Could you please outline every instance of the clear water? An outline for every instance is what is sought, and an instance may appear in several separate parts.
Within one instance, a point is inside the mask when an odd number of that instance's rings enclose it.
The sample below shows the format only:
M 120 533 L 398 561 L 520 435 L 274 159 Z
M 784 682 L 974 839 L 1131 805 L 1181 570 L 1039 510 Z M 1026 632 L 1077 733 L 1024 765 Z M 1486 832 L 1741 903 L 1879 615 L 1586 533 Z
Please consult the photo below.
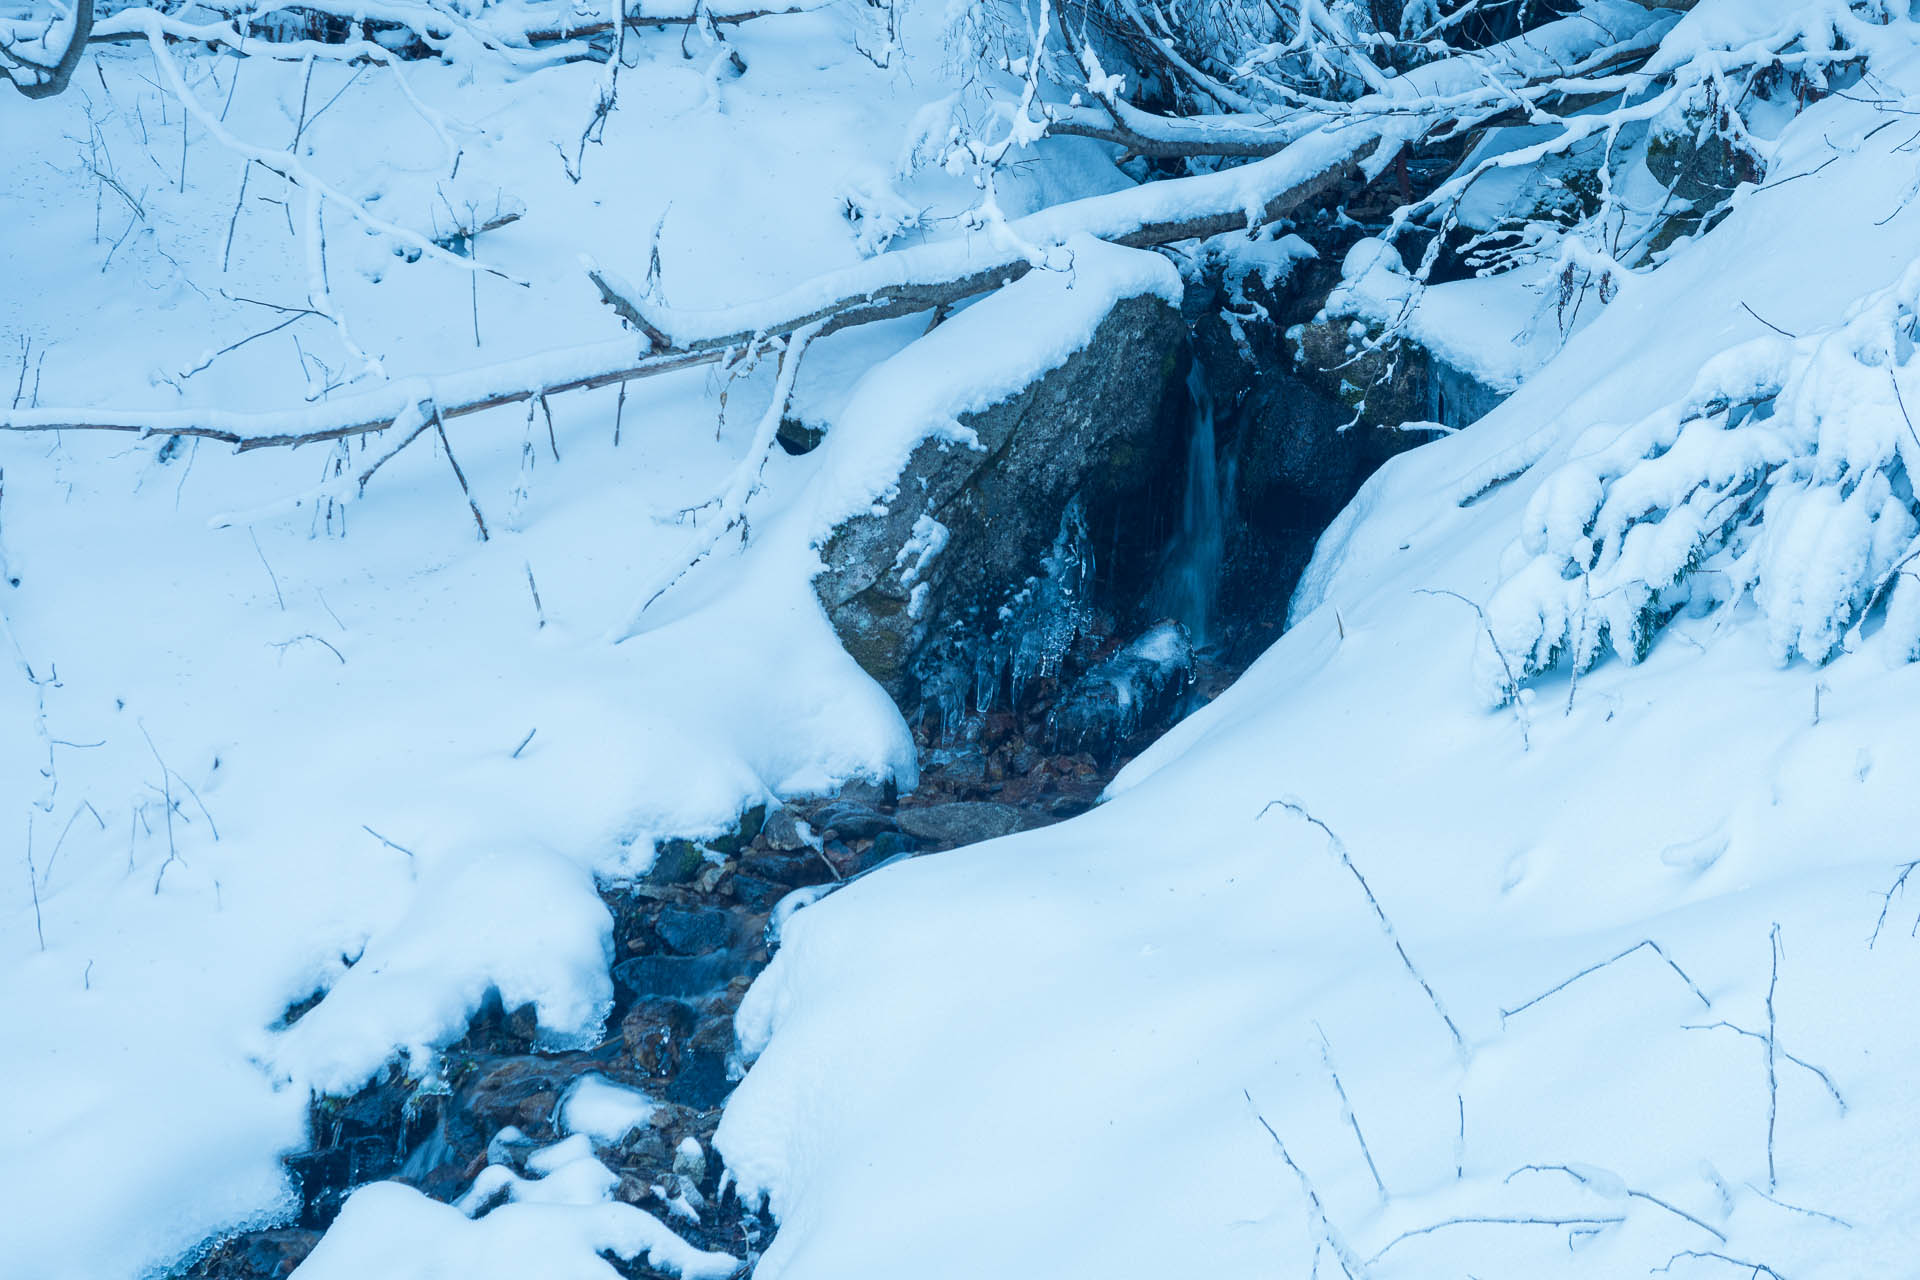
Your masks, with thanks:
M 1187 378 L 1191 417 L 1181 524 L 1170 544 L 1157 595 L 1161 612 L 1184 626 L 1196 649 L 1211 641 L 1214 608 L 1225 550 L 1225 526 L 1222 482 L 1217 464 L 1214 407 L 1199 364 L 1196 360 Z

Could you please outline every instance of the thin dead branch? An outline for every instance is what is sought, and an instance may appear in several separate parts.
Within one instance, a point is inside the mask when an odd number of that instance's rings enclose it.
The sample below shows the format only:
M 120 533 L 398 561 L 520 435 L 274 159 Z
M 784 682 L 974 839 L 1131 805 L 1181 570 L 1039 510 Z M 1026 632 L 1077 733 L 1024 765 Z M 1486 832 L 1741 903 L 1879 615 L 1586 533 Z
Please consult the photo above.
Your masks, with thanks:
M 1298 800 L 1282 798 L 1269 802 L 1261 811 L 1260 818 L 1275 807 L 1284 809 L 1319 829 L 1328 840 L 1331 848 L 1361 889 L 1380 927 L 1394 948 L 1404 968 L 1425 993 L 1435 1012 L 1445 1026 L 1458 1052 L 1463 1056 L 1468 1053 L 1466 1041 L 1435 990 L 1411 959 L 1392 923 L 1342 840 L 1322 821 L 1305 808 Z
M 1563 981 L 1516 1007 L 1501 1010 L 1502 1022 L 1528 1009 L 1585 977 L 1622 960 L 1643 949 L 1652 950 L 1680 978 L 1706 1009 L 1711 1009 L 1713 1003 L 1666 952 L 1652 939 L 1643 939 L 1613 956 L 1582 969 Z

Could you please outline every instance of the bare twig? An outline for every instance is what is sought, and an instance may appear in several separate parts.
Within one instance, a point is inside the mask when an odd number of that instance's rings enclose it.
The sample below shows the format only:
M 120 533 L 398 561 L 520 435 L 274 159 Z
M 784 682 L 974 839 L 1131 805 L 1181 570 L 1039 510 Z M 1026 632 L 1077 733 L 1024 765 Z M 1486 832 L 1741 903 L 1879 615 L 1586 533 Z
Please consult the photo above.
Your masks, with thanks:
M 1778 1053 L 1775 1002 L 1780 954 L 1780 925 L 1774 921 L 1770 931 L 1770 976 L 1765 1005 L 1767 1017 L 1766 1056 L 1768 1087 L 1767 1154 L 1769 1192 L 1777 1191 L 1777 1175 L 1775 1145 L 1778 1106 L 1777 1059 Z
M 537 629 L 543 629 L 547 624 L 540 596 L 531 566 L 530 561 L 524 563 L 526 575 L 536 612 L 538 623 Z
M 1832 1214 L 1787 1202 L 1749 1182 L 1745 1185 L 1764 1200 L 1789 1211 L 1831 1223 L 1847 1229 L 1853 1229 L 1854 1223 Z
M 331 652 L 342 665 L 346 665 L 347 661 L 342 653 L 331 643 L 324 638 L 314 633 L 303 633 L 284 641 L 270 642 L 270 646 L 283 653 L 287 648 L 304 641 L 320 644 Z
M 1521 698 L 1521 685 L 1505 652 L 1494 633 L 1490 622 L 1482 606 L 1467 596 L 1449 589 L 1416 588 L 1415 593 L 1453 598 L 1469 606 L 1480 620 L 1484 634 L 1502 669 L 1507 703 L 1513 706 L 1523 739 L 1523 750 L 1530 750 L 1530 727 L 1524 704 Z
M 74 810 L 64 827 L 49 857 L 48 865 L 41 873 L 41 882 L 43 886 L 49 881 L 60 851 L 68 834 L 82 812 L 90 813 L 103 832 L 105 828 L 104 821 L 89 801 L 82 801 Z
M 1795 340 L 1798 336 L 1774 324 L 1758 314 L 1752 307 L 1742 300 L 1739 304 L 1751 317 L 1764 326 L 1785 337 Z
M 1620 1183 L 1624 1195 L 1648 1202 L 1696 1226 L 1712 1235 L 1723 1244 L 1728 1241 L 1724 1233 L 1697 1217 L 1661 1198 Z M 1560 1164 L 1527 1164 L 1513 1171 L 1504 1181 L 1510 1184 L 1514 1177 L 1523 1172 L 1557 1172 L 1565 1174 L 1584 1186 L 1606 1196 L 1608 1190 L 1597 1185 L 1591 1176 L 1572 1166 Z
M 1458 1121 L 1455 1146 L 1456 1182 L 1464 1178 L 1464 1159 L 1466 1143 L 1466 1122 L 1463 1093 L 1456 1093 Z
M 1708 1259 L 1720 1261 L 1748 1271 L 1752 1280 L 1758 1280 L 1763 1276 L 1778 1280 L 1787 1280 L 1781 1274 L 1766 1264 L 1738 1258 L 1716 1251 L 1686 1250 L 1674 1254 L 1665 1264 L 1652 1269 L 1652 1273 L 1664 1273 L 1670 1271 L 1674 1263 L 1682 1259 Z
M 449 462 L 464 495 L 467 499 L 478 529 L 480 540 L 485 542 L 490 540 L 486 523 L 460 466 L 453 452 L 445 430 L 441 412 L 437 406 L 433 410 L 432 424 L 437 432 Z
M 178 855 L 173 825 L 174 804 L 171 791 L 172 773 L 159 753 L 143 723 L 137 722 L 156 761 L 161 766 L 163 779 L 162 792 L 168 842 L 168 855 L 157 871 L 153 891 L 156 897 L 160 891 L 165 872 L 174 861 L 183 861 Z
M 1330 1044 L 1322 1027 L 1316 1022 L 1315 1027 L 1318 1037 L 1321 1059 L 1328 1072 L 1339 1099 L 1344 1119 L 1353 1132 L 1380 1198 L 1384 1202 L 1390 1197 L 1359 1125 L 1349 1098 L 1332 1059 Z
M 1501 1010 L 1502 1021 L 1528 1009 L 1594 972 L 1620 961 L 1642 949 L 1650 949 L 1676 973 L 1705 1008 L 1712 1009 L 1711 1001 L 1666 952 L 1652 939 L 1644 939 L 1609 958 L 1584 968 L 1558 984 L 1516 1007 Z
M 1898 875 L 1883 894 L 1881 908 L 1869 941 L 1869 950 L 1873 948 L 1884 924 L 1893 896 L 1902 889 L 1915 868 L 1920 866 L 1920 859 L 1901 864 Z
M 1464 1037 L 1446 1009 L 1438 994 L 1412 961 L 1390 920 L 1341 839 L 1322 821 L 1305 808 L 1299 801 L 1284 797 L 1268 803 L 1260 812 L 1260 818 L 1275 807 L 1284 809 L 1319 829 L 1327 838 L 1333 851 L 1362 890 L 1382 930 L 1395 949 L 1403 966 L 1424 992 L 1436 1013 L 1444 1024 L 1458 1052 L 1464 1055 L 1468 1052 Z
M 1305 1171 L 1294 1159 L 1275 1129 L 1259 1111 L 1249 1092 L 1243 1089 L 1243 1095 L 1254 1110 L 1255 1118 L 1273 1141 L 1283 1161 L 1296 1177 L 1308 1206 L 1309 1218 L 1318 1243 L 1325 1245 L 1334 1256 L 1350 1280 L 1362 1280 L 1365 1266 L 1332 1224 L 1317 1190 Z
M 510 758 L 517 759 L 526 746 L 530 743 L 537 732 L 537 726 L 529 730 L 528 734 L 523 738 L 510 755 Z
M 1452 1227 L 1475 1225 L 1540 1226 L 1559 1228 L 1577 1228 L 1588 1227 L 1598 1229 L 1621 1224 L 1626 1219 L 1622 1216 L 1600 1217 L 1500 1216 L 1462 1216 L 1450 1218 L 1425 1226 L 1404 1231 L 1367 1259 L 1368 1265 L 1372 1265 L 1394 1248 L 1405 1241 Z
M 367 825 L 363 824 L 363 830 L 387 847 L 403 853 L 411 860 L 416 856 L 414 851 L 387 838 Z
M 39 895 L 38 874 L 35 867 L 32 850 L 33 830 L 33 814 L 29 811 L 27 827 L 26 848 L 26 861 L 29 873 L 29 883 L 36 928 L 36 934 L 40 951 L 45 953 L 46 947 Z
M 746 538 L 747 507 L 762 488 L 765 467 L 777 443 L 777 430 L 792 396 L 801 360 L 810 343 L 817 337 L 821 326 L 811 325 L 791 333 L 782 352 L 771 398 L 744 457 L 717 492 L 690 510 L 716 505 L 720 511 L 687 559 L 655 583 L 616 634 L 615 641 L 623 641 L 641 633 L 645 612 L 717 549 L 722 539 L 738 528 Z
M 250 525 L 248 529 L 249 535 L 258 557 L 268 575 L 273 588 L 280 611 L 285 612 L 286 608 L 283 595 L 278 582 L 277 577 L 266 558 L 258 540 L 256 532 Z

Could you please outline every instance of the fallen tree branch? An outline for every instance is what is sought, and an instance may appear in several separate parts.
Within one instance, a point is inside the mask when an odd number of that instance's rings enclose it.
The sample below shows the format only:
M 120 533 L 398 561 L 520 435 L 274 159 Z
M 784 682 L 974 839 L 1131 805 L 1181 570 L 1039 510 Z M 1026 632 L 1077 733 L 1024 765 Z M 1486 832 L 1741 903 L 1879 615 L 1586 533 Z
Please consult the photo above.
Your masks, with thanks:
M 720 12 L 708 11 L 703 4 L 694 4 L 668 12 L 629 12 L 625 14 L 625 25 L 630 29 L 653 27 L 705 25 L 723 26 L 740 24 L 762 18 L 806 14 L 825 6 L 818 4 L 798 4 L 789 6 Z M 600 20 L 574 26 L 527 31 L 524 39 L 532 45 L 556 43 L 608 34 L 614 30 L 616 24 L 610 20 Z
M 851 326 L 916 313 L 992 291 L 1023 276 L 1035 265 L 1013 247 L 952 240 L 874 258 L 762 303 L 711 313 L 661 314 L 646 303 L 624 297 L 601 272 L 595 282 L 624 318 L 647 327 L 651 355 L 626 340 L 552 353 L 450 375 L 401 379 L 379 390 L 308 410 L 250 413 L 207 410 L 122 411 L 77 409 L 16 410 L 0 413 L 0 431 L 102 431 L 199 437 L 233 445 L 238 451 L 302 445 L 382 432 L 417 402 L 432 401 L 444 421 L 547 395 L 598 388 L 721 361 L 729 353 L 812 326 L 817 337 Z M 1378 137 L 1321 146 L 1261 179 L 1247 168 L 1066 203 L 1009 224 L 1007 240 L 1058 246 L 1076 232 L 1134 247 L 1149 247 L 1275 220 L 1350 177 L 1379 144 Z M 1249 222 L 1245 198 L 1249 191 L 1265 197 Z M 1187 216 L 1154 218 L 1156 211 L 1187 208 Z M 1055 270 L 1071 267 L 1071 253 L 1062 252 Z M 1289 160 L 1291 151 L 1262 164 Z
M 1390 113 L 1404 105 L 1381 97 L 1377 111 L 1318 127 L 1274 154 L 1235 169 L 1158 182 L 1060 204 L 975 235 L 880 255 L 756 304 L 705 312 L 672 311 L 631 296 L 599 272 L 594 283 L 622 317 L 646 334 L 651 351 L 636 351 L 630 341 L 555 353 L 451 375 L 409 379 L 316 409 L 248 415 L 198 409 L 149 412 L 66 409 L 0 412 L 0 431 L 103 431 L 192 436 L 230 444 L 240 451 L 322 442 L 382 432 L 422 400 L 437 405 L 442 421 L 537 397 L 605 386 L 719 361 L 728 354 L 808 328 L 816 338 L 850 326 L 942 308 L 1002 287 L 1036 268 L 1072 270 L 1071 240 L 1083 236 L 1133 248 L 1150 248 L 1268 225 L 1381 171 L 1430 121 Z M 383 221 L 324 184 L 287 156 L 262 152 L 230 138 L 190 97 L 164 48 L 173 21 L 147 8 L 115 15 L 118 28 L 146 37 L 174 91 L 215 137 L 241 154 L 345 207 L 368 228 L 412 242 L 466 270 L 488 270 Z M 1488 78 L 1525 81 L 1556 62 L 1538 49 L 1515 47 L 1466 54 L 1418 69 L 1405 78 L 1430 95 L 1482 91 Z M 1572 23 L 1556 33 L 1549 55 L 1572 60 L 1618 46 L 1606 34 Z M 439 10 L 388 0 L 373 16 Z
M 58 58 L 50 63 L 39 63 L 18 52 L 16 47 L 0 41 L 0 77 L 11 83 L 20 94 L 30 100 L 45 99 L 61 93 L 67 86 L 83 55 L 94 24 L 94 0 L 77 0 L 67 41 Z

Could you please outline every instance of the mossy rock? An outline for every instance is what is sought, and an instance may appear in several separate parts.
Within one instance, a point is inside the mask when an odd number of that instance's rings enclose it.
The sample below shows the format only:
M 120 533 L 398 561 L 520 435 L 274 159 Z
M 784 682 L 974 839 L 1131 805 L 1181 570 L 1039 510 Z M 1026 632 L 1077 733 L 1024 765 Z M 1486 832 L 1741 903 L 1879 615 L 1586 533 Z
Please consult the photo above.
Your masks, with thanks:
M 656 884 L 682 884 L 693 880 L 706 865 L 705 851 L 701 846 L 689 840 L 675 838 L 660 842 L 656 847 L 655 862 L 644 877 L 648 882 Z

